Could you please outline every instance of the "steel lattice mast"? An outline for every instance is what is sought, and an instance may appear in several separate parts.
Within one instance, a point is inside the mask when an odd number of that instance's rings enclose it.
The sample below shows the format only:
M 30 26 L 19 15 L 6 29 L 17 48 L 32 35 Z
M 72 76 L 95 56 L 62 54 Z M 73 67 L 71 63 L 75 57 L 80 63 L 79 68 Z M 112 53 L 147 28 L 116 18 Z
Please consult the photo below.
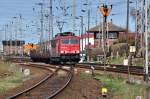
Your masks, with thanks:
M 73 24 L 73 32 L 75 32 L 75 28 L 76 24 L 75 22 L 76 12 L 76 0 L 71 1 L 73 2 L 72 12 Z
M 50 10 L 49 15 L 49 38 L 52 39 L 53 39 L 53 0 L 50 0 L 49 4 L 50 6 L 49 12 Z
M 144 32 L 145 36 L 144 34 L 145 40 L 145 68 L 144 72 L 145 70 L 144 77 L 144 81 L 148 82 L 148 1 L 146 0 L 144 0 L 144 6 L 145 14 L 144 21 L 145 19 L 144 26 Z

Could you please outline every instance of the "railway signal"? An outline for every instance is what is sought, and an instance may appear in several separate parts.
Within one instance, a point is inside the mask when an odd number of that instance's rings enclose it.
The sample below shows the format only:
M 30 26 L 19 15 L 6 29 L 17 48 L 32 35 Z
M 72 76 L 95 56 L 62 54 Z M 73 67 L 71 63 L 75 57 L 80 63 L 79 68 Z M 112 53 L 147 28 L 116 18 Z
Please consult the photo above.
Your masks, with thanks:
M 100 6 L 99 4 L 99 6 L 100 10 L 104 17 L 110 16 L 109 15 L 112 9 L 112 4 L 109 9 L 107 5 Z
M 104 73 L 106 69 L 105 65 L 106 63 L 106 38 L 107 30 L 106 32 L 107 28 L 107 18 L 109 15 L 112 9 L 112 5 L 111 4 L 109 8 L 106 4 L 102 6 L 99 5 L 99 8 L 101 12 L 103 15 L 103 29 L 102 36 L 103 34 L 102 39 L 102 46 L 104 54 Z M 107 50 L 108 52 L 108 49 Z
M 103 30 L 104 30 L 103 33 L 103 40 L 102 44 L 105 49 L 106 41 L 106 35 L 107 31 L 106 33 L 107 25 L 106 27 L 107 22 L 107 18 L 109 15 L 112 9 L 112 5 L 110 5 L 109 9 L 107 5 L 100 6 L 99 4 L 99 8 L 101 12 L 102 13 L 104 18 L 103 23 L 103 27 L 104 25 Z

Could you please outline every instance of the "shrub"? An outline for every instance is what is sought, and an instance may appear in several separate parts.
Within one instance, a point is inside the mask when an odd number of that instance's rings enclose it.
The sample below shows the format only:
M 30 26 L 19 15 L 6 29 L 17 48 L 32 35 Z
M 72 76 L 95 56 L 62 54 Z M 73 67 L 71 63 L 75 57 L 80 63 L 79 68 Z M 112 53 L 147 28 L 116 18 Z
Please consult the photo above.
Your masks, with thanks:
M 114 56 L 117 56 L 117 51 L 120 57 L 121 56 L 122 56 L 126 54 L 127 53 L 128 53 L 129 48 L 127 43 L 117 43 L 119 44 L 112 45 L 110 48 L 110 52 L 113 53 Z

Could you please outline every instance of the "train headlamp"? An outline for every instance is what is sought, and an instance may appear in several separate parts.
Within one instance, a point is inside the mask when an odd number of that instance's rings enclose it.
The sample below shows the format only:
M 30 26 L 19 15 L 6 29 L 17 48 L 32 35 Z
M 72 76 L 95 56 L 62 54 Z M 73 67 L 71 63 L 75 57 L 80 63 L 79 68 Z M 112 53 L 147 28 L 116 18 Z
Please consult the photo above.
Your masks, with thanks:
M 76 52 L 77 53 L 79 53 L 78 49 Z
M 61 54 L 65 53 L 65 51 L 60 51 Z

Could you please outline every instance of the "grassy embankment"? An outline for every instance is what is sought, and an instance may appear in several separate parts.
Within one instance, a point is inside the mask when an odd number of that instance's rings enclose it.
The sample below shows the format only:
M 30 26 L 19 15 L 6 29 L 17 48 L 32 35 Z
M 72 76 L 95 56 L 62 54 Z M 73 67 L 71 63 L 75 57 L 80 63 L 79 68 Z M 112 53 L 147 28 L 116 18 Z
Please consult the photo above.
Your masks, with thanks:
M 19 68 L 14 64 L 7 62 L 9 63 L 6 63 L 0 62 L 0 93 L 1 93 L 8 90 L 9 89 L 13 88 L 21 84 L 22 84 L 22 80 L 24 77 L 23 78 L 23 73 L 21 73 Z
M 136 96 L 144 96 L 144 93 L 147 87 L 148 86 L 142 85 L 133 84 L 131 85 L 132 84 L 127 84 L 126 81 L 127 80 L 120 77 L 114 77 L 110 75 L 102 75 L 98 74 L 95 76 L 96 78 L 102 85 L 103 86 L 107 88 L 108 88 L 109 92 L 109 93 L 113 95 L 113 98 L 111 99 L 135 99 Z M 81 78 L 83 79 L 87 77 L 91 77 L 90 74 L 87 74 L 83 73 L 82 75 L 81 73 Z M 143 99 L 145 99 L 144 97 Z
M 123 65 L 123 60 L 124 62 L 125 57 L 121 56 L 123 57 L 118 57 L 117 59 L 117 57 L 112 59 L 110 58 L 107 59 L 106 64 L 110 64 Z M 132 61 L 133 66 L 144 66 L 144 59 L 142 58 L 136 58 L 138 59 L 133 59 L 133 63 Z M 96 61 L 92 61 L 92 63 L 104 63 L 102 62 Z M 85 61 L 84 63 L 89 63 Z
M 114 64 L 121 65 L 123 64 L 123 60 L 126 58 L 123 57 L 117 57 L 119 58 L 109 59 L 110 64 Z M 132 61 L 133 66 L 143 66 L 144 64 L 144 59 L 140 58 L 142 59 L 138 58 L 140 59 L 133 59 L 133 63 Z

